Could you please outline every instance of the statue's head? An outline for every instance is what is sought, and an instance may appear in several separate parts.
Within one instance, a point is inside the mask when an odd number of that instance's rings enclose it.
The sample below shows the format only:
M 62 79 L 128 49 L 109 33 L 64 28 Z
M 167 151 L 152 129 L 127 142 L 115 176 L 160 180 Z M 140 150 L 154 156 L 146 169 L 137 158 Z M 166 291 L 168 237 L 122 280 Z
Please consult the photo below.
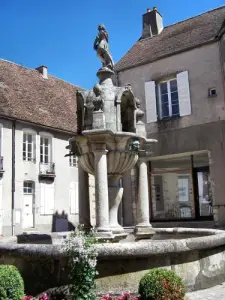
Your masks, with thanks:
M 99 32 L 100 30 L 104 30 L 105 32 L 106 29 L 104 25 L 103 24 L 99 24 L 101 25 L 98 25 L 98 28 Z

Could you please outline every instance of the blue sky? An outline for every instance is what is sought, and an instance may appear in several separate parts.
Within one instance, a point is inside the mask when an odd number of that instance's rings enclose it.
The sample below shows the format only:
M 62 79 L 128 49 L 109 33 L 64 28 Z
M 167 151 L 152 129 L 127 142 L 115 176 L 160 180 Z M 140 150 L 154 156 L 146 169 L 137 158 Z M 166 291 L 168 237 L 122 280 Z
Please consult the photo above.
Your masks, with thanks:
M 1 31 L 0 58 L 5 59 L 30 68 L 35 68 L 40 65 L 46 65 L 50 74 L 85 88 L 91 88 L 97 81 L 96 73 L 101 65 L 93 48 L 93 42 L 97 32 L 97 24 L 104 23 L 109 33 L 110 43 L 110 50 L 116 63 L 123 56 L 141 35 L 142 27 L 142 14 L 146 12 L 146 8 L 156 6 L 163 16 L 165 26 L 169 25 L 188 18 L 225 4 L 223 0 L 191 0 L 187 1 L 179 0 L 120 0 L 102 1 L 96 0 L 24 0 L 0 0 L 0 25 Z

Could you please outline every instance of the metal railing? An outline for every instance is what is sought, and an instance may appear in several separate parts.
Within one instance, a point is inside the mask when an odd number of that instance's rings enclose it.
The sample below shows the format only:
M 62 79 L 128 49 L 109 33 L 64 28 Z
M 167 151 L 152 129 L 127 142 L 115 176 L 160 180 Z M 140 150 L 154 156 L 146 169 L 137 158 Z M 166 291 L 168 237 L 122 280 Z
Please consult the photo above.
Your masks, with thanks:
M 40 163 L 39 167 L 39 171 L 40 175 L 54 175 L 55 173 L 55 163 Z

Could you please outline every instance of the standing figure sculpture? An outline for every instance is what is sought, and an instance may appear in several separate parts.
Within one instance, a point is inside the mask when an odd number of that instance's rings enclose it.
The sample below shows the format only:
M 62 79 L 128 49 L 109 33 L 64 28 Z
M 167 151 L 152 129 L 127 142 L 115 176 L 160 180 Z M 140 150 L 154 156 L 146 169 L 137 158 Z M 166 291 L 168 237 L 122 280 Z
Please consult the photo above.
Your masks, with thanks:
M 101 61 L 103 67 L 106 67 L 112 70 L 114 69 L 114 63 L 111 55 L 109 51 L 108 38 L 108 33 L 106 30 L 104 25 L 99 25 L 98 28 L 99 33 L 95 39 L 94 44 L 94 48 L 97 52 L 97 54 Z

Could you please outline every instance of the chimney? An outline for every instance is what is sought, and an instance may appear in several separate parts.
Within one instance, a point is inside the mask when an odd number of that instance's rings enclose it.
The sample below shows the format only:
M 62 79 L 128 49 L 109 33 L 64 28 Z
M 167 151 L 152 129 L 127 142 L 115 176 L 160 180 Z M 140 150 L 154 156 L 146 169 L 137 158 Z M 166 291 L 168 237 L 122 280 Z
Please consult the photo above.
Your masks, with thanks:
M 36 68 L 36 70 L 41 74 L 44 79 L 48 79 L 48 74 L 47 67 L 43 65 Z
M 157 7 L 153 7 L 153 10 L 152 10 L 148 8 L 146 13 L 143 16 L 143 26 L 142 39 L 149 37 L 152 37 L 161 33 L 163 29 L 163 19 L 160 13 L 158 12 Z

